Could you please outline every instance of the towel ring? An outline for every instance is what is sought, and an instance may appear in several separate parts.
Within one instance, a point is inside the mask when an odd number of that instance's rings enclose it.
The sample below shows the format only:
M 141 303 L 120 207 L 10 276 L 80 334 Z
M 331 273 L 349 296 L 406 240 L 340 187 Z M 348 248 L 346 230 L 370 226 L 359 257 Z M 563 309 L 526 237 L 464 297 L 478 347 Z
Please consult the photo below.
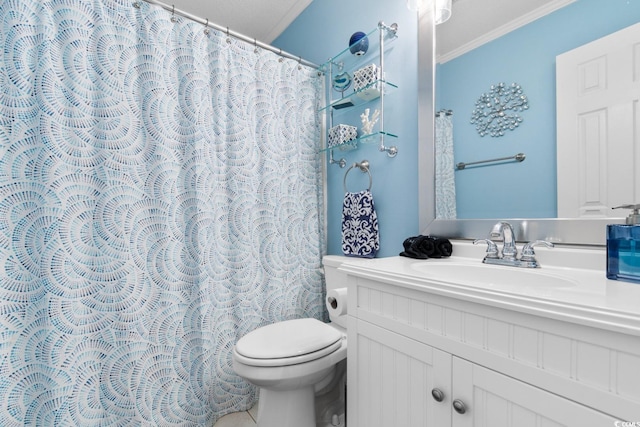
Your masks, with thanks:
M 372 175 L 369 169 L 369 163 L 367 160 L 364 160 L 360 163 L 355 162 L 346 170 L 343 181 L 343 185 L 345 193 L 349 192 L 347 191 L 346 181 L 348 173 L 355 167 L 358 167 L 364 174 L 364 172 L 368 173 L 369 177 L 369 186 L 367 190 L 368 191 L 370 191 L 372 187 Z

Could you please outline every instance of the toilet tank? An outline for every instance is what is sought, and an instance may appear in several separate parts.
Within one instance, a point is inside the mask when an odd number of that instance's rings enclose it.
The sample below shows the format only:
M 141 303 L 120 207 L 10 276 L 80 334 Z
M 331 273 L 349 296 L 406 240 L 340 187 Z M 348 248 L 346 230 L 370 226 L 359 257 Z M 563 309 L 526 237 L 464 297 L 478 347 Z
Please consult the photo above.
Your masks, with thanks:
M 323 261 L 325 276 L 326 289 L 327 293 L 330 289 L 347 288 L 347 274 L 337 270 L 344 262 L 353 262 L 350 258 L 342 256 L 332 255 L 328 255 L 323 257 Z M 334 316 L 329 311 L 330 321 L 346 329 L 347 325 L 346 315 L 338 316 Z

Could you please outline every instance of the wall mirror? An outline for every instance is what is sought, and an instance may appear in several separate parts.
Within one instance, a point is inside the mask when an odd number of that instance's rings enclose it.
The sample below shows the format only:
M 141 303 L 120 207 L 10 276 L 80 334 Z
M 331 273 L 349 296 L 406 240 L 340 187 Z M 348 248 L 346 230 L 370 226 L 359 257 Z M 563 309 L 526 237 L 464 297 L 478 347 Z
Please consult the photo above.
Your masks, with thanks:
M 605 3 L 596 0 L 556 0 L 538 1 L 520 0 L 509 3 L 522 3 L 525 13 L 522 17 L 517 10 L 505 10 L 494 0 L 453 0 L 453 16 L 465 14 L 465 7 L 483 8 L 490 12 L 486 19 L 478 15 L 478 9 L 470 12 L 481 24 L 477 30 L 471 31 L 466 23 L 465 37 L 451 42 L 447 38 L 439 42 L 446 47 L 438 45 L 438 37 L 451 37 L 451 31 L 462 31 L 448 26 L 447 31 L 441 31 L 448 22 L 436 29 L 430 12 L 422 13 L 419 18 L 419 133 L 420 230 L 424 234 L 435 234 L 468 239 L 486 237 L 492 226 L 497 220 L 509 220 L 514 226 L 519 241 L 544 239 L 563 244 L 604 245 L 606 224 L 623 221 L 624 211 L 617 218 L 558 218 L 554 215 L 542 216 L 536 212 L 523 211 L 514 216 L 513 209 L 478 218 L 467 216 L 462 219 L 437 219 L 435 214 L 434 117 L 437 106 L 447 108 L 446 102 L 439 98 L 437 71 L 444 67 L 437 65 L 436 57 L 444 55 L 473 56 L 473 49 L 491 44 L 495 40 L 508 37 L 510 32 L 522 31 L 529 22 L 541 20 L 543 16 L 555 14 L 572 23 L 565 26 L 566 31 L 579 27 L 598 27 L 590 40 L 588 34 L 582 35 L 591 41 L 607 34 L 601 25 L 576 25 L 585 17 L 579 16 L 572 18 L 568 14 L 580 4 Z M 606 13 L 621 13 L 628 21 L 619 28 L 635 23 L 633 16 L 638 16 L 638 6 L 625 0 L 613 0 L 606 3 L 611 10 Z M 503 69 L 508 70 L 510 64 L 525 60 L 519 55 L 525 55 L 533 48 L 521 45 L 521 49 L 505 50 Z M 519 180 L 524 183 L 521 193 L 540 192 L 556 197 L 555 188 L 539 190 L 531 187 L 524 177 L 513 176 L 508 182 Z M 553 151 L 544 162 L 555 170 L 555 129 L 545 134 L 543 138 L 552 138 Z M 555 105 L 541 105 L 539 101 L 533 108 L 550 112 L 551 125 L 555 127 Z M 519 191 L 495 182 L 486 191 L 505 192 Z M 483 62 L 465 66 L 477 72 L 483 69 Z M 545 72 L 555 74 L 555 64 L 549 63 Z M 478 94 L 469 92 L 469 103 L 471 107 Z M 536 128 L 527 130 L 524 126 L 517 133 L 535 132 Z M 464 125 L 472 127 L 465 112 Z M 553 88 L 552 102 L 555 102 L 555 88 Z M 496 205 L 508 206 L 508 201 Z M 504 22 L 496 22 L 491 19 L 502 19 Z M 481 62 L 484 55 L 476 55 Z M 530 177 L 535 183 L 536 175 Z M 497 82 L 503 76 L 496 76 Z M 506 72 L 507 78 L 513 77 Z M 491 34 L 497 30 L 499 34 Z

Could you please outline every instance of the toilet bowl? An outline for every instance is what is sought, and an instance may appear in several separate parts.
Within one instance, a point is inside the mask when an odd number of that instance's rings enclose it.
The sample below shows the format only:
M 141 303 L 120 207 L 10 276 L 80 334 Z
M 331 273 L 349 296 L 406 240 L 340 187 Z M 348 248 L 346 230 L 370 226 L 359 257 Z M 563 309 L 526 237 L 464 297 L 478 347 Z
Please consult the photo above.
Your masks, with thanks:
M 346 358 L 347 348 L 346 331 L 340 331 L 337 326 L 326 324 L 315 319 L 307 318 L 279 322 L 257 329 L 243 337 L 233 349 L 233 367 L 236 373 L 260 388 L 258 412 L 258 427 L 316 427 L 315 406 L 315 394 L 333 379 L 337 363 Z M 262 355 L 260 351 L 260 344 L 264 344 L 267 349 Z M 270 351 L 278 348 L 281 343 L 280 351 Z
M 316 427 L 315 395 L 333 382 L 339 363 L 346 359 L 347 351 L 346 316 L 334 316 L 330 315 L 331 323 L 324 323 L 316 319 L 307 318 L 282 321 L 259 328 L 243 336 L 233 348 L 233 368 L 238 375 L 260 388 L 257 422 L 258 427 Z M 346 286 L 346 275 L 336 272 L 345 257 L 330 256 L 323 259 L 327 290 Z

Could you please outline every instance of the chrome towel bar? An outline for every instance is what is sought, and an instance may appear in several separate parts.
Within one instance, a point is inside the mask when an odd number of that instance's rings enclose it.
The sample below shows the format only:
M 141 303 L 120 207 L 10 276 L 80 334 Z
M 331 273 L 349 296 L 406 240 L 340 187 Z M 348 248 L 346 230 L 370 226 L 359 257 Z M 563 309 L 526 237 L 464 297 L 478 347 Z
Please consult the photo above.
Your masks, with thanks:
M 524 153 L 519 153 L 513 156 L 492 159 L 479 161 L 469 162 L 460 162 L 456 164 L 456 168 L 459 170 L 465 169 L 466 166 L 474 165 L 479 164 L 495 162 L 513 160 L 519 162 L 524 161 L 526 157 Z

